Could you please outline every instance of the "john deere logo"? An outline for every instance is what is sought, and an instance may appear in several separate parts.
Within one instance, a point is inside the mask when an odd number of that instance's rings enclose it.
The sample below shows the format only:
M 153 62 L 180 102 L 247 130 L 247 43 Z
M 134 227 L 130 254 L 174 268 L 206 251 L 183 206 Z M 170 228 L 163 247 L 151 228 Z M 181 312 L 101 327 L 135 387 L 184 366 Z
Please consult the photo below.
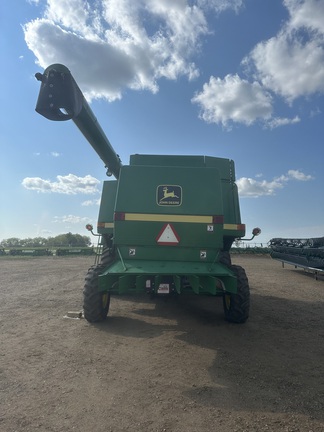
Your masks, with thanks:
M 161 206 L 180 206 L 182 201 L 182 190 L 181 186 L 175 185 L 160 185 L 157 189 L 157 204 Z

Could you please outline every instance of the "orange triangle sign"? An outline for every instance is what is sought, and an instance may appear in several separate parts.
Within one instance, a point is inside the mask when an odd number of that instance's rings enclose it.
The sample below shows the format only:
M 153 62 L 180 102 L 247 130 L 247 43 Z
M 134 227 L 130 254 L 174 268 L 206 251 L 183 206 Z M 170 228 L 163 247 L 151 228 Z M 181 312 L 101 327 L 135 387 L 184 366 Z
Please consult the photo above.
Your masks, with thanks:
M 156 240 L 158 244 L 163 245 L 176 245 L 179 243 L 180 239 L 173 226 L 168 223 L 164 225 Z

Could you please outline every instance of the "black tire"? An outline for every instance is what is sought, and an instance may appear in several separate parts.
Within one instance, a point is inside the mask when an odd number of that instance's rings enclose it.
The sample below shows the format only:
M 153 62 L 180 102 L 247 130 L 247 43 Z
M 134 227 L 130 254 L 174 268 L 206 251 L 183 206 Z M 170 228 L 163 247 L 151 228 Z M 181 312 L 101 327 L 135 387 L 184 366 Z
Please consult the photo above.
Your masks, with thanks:
M 98 282 L 98 277 L 105 266 L 99 265 L 90 268 L 85 278 L 85 283 L 83 293 L 84 304 L 83 302 L 84 317 L 91 323 L 104 321 L 106 318 L 109 310 L 110 300 L 110 292 L 103 292 L 99 291 Z
M 114 260 L 115 258 L 113 254 L 111 249 L 109 248 L 104 248 L 101 257 L 101 265 L 105 267 L 106 267 L 111 264 Z
M 249 316 L 250 302 L 250 292 L 248 280 L 244 269 L 239 266 L 233 265 L 229 268 L 233 271 L 237 278 L 237 294 L 228 293 L 224 294 L 223 299 L 223 303 L 225 318 L 227 321 L 235 323 L 243 323 L 247 320 Z
M 228 267 L 232 266 L 231 265 L 231 257 L 229 252 L 227 251 L 221 251 L 219 257 L 219 263 L 223 264 Z

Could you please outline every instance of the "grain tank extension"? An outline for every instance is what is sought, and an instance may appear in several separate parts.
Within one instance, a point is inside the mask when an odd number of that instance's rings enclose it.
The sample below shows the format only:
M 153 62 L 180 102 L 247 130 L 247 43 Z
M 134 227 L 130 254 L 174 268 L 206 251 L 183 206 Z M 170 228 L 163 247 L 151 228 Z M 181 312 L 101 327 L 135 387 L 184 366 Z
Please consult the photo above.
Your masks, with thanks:
M 103 250 L 100 263 L 91 267 L 86 276 L 84 290 L 84 316 L 90 322 L 105 321 L 109 308 L 111 295 L 147 292 L 152 295 L 165 296 L 193 293 L 197 295 L 222 296 L 225 318 L 229 321 L 241 323 L 249 317 L 250 296 L 248 281 L 244 269 L 231 263 L 229 251 L 234 240 L 245 236 L 245 226 L 241 222 L 238 195 L 235 179 L 234 162 L 228 159 L 203 156 L 143 155 L 137 154 L 131 155 L 129 165 L 123 165 L 100 126 L 69 70 L 63 65 L 55 64 L 48 67 L 43 74 L 37 73 L 36 78 L 42 83 L 35 111 L 49 119 L 61 121 L 72 119 L 105 164 L 108 174 L 116 178 L 104 182 L 98 220 L 97 231 L 102 237 Z M 260 229 L 254 229 L 252 238 L 260 233 Z

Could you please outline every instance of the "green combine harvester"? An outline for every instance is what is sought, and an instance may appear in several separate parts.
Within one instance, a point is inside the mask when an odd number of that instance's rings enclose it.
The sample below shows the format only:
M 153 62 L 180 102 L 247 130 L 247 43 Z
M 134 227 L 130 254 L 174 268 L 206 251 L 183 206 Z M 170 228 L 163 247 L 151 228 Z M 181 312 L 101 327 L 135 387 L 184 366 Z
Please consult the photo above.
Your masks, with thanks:
M 90 268 L 85 278 L 84 295 L 84 316 L 90 323 L 106 320 L 109 308 L 111 295 L 124 294 L 146 293 L 162 296 L 190 293 L 209 296 L 221 296 L 223 300 L 225 320 L 242 324 L 249 317 L 250 297 L 248 280 L 244 268 L 232 264 L 229 251 L 235 239 L 241 239 L 245 234 L 245 226 L 241 221 L 237 187 L 235 183 L 234 161 L 223 158 L 200 156 L 149 155 L 131 154 L 129 165 L 124 166 L 103 131 L 70 72 L 64 65 L 55 64 L 47 67 L 43 74 L 37 73 L 36 77 L 41 83 L 36 111 L 50 120 L 61 121 L 72 119 L 105 164 L 107 175 L 116 179 L 104 181 L 97 228 L 103 249 L 100 262 Z M 255 228 L 251 239 L 261 232 L 259 228 Z M 87 228 L 92 232 L 92 225 Z

